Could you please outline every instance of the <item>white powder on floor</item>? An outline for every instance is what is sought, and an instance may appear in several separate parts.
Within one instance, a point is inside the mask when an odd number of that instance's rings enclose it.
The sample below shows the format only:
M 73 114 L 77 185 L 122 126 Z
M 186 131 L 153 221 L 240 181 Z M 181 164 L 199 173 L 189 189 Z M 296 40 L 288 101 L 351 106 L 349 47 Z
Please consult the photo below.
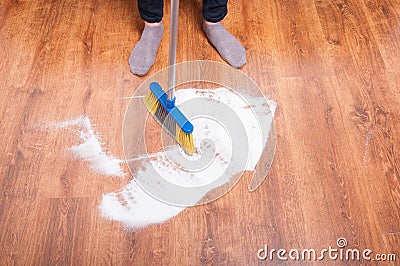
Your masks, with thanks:
M 210 90 L 188 89 L 180 90 L 176 92 L 177 96 L 176 100 L 176 104 L 179 105 L 182 103 L 195 97 L 202 97 L 224 103 L 231 108 L 240 119 L 246 131 L 249 148 L 249 160 L 245 170 L 253 171 L 258 161 L 265 146 L 266 140 L 263 140 L 263 136 L 258 119 L 257 114 L 263 119 L 270 120 L 269 124 L 271 123 L 276 107 L 276 102 L 269 100 L 267 102 L 269 106 L 263 106 L 266 100 L 262 97 L 256 98 L 247 96 L 246 100 L 241 97 L 237 94 L 225 88 L 219 88 Z M 196 131 L 194 135 L 201 139 L 199 136 L 202 132 Z M 227 136 L 219 135 L 218 139 L 221 141 Z M 213 127 L 209 129 L 212 131 L 217 127 Z
M 152 224 L 165 222 L 167 220 L 175 216 L 186 208 L 184 207 L 179 207 L 170 205 L 153 198 L 144 191 L 135 181 L 132 181 L 119 192 L 114 192 L 103 195 L 101 203 L 99 207 L 102 216 L 111 220 L 122 222 L 127 228 L 134 229 L 140 228 Z
M 243 171 L 253 171 L 264 149 L 276 106 L 274 101 L 268 100 L 266 106 L 264 97 L 257 98 L 247 96 L 245 100 L 237 94 L 225 88 L 210 90 L 185 89 L 176 92 L 178 106 L 182 103 L 182 112 L 187 113 L 191 110 L 183 108 L 185 101 L 196 98 L 201 98 L 222 103 L 230 108 L 239 119 L 247 135 L 247 163 L 241 166 L 236 164 L 233 154 L 231 132 L 217 121 L 205 117 L 193 118 L 195 147 L 203 152 L 188 157 L 178 145 L 170 147 L 164 151 L 129 159 L 127 161 L 141 161 L 141 166 L 130 182 L 120 190 L 103 195 L 99 208 L 102 216 L 111 220 L 122 222 L 126 227 L 135 229 L 152 224 L 164 222 L 184 210 L 186 206 L 175 206 L 156 199 L 141 188 L 145 182 L 152 191 L 164 192 L 158 176 L 171 183 L 188 188 L 204 187 L 204 189 L 185 195 L 192 206 L 202 199 L 207 192 L 228 182 L 231 177 Z M 108 154 L 103 150 L 101 142 L 95 133 L 88 117 L 82 116 L 76 119 L 62 122 L 48 124 L 47 126 L 57 129 L 64 128 L 78 132 L 81 143 L 70 147 L 69 150 L 75 158 L 88 162 L 93 171 L 103 175 L 120 177 L 125 175 L 121 166 L 125 161 Z M 194 164 L 199 168 L 194 171 L 188 171 Z M 218 178 L 221 174 L 225 178 Z
M 99 207 L 102 215 L 110 220 L 119 221 L 129 228 L 139 228 L 151 224 L 164 222 L 181 212 L 185 207 L 171 205 L 155 199 L 144 191 L 141 185 L 147 183 L 146 187 L 161 194 L 165 192 L 162 188 L 163 184 L 157 176 L 160 176 L 169 182 L 184 187 L 197 187 L 206 185 L 206 189 L 185 195 L 176 195 L 187 197 L 191 205 L 195 205 L 207 192 L 228 182 L 229 178 L 245 170 L 253 171 L 264 149 L 276 106 L 275 102 L 269 100 L 267 106 L 264 98 L 253 98 L 247 96 L 245 100 L 235 93 L 225 88 L 210 90 L 184 89 L 176 92 L 178 106 L 188 100 L 201 97 L 211 100 L 220 102 L 230 107 L 239 118 L 247 134 L 248 148 L 248 161 L 244 167 L 236 167 L 233 161 L 233 167 L 227 168 L 227 164 L 232 164 L 232 144 L 229 131 L 214 120 L 202 117 L 193 120 L 195 145 L 198 150 L 203 143 L 202 155 L 197 154 L 192 157 L 185 155 L 178 146 L 172 146 L 169 150 L 150 155 L 153 159 L 142 160 L 142 165 L 133 178 L 122 190 L 103 195 L 101 203 Z M 188 171 L 187 167 L 191 166 L 191 161 L 200 165 L 198 171 Z M 209 155 L 213 158 L 210 162 L 202 166 L 202 158 Z M 215 179 L 225 172 L 226 178 Z M 206 139 L 214 144 L 212 145 L 202 142 Z M 184 113 L 191 111 L 181 108 Z M 262 130 L 260 126 L 267 127 Z
M 90 167 L 94 172 L 107 176 L 123 177 L 125 174 L 121 166 L 123 161 L 112 156 L 103 151 L 101 143 L 98 137 L 93 130 L 90 120 L 87 116 L 81 116 L 72 120 L 61 122 L 48 124 L 47 127 L 50 127 L 58 129 L 66 128 L 78 131 L 81 144 L 70 147 L 69 150 L 75 158 L 80 159 L 89 163 Z

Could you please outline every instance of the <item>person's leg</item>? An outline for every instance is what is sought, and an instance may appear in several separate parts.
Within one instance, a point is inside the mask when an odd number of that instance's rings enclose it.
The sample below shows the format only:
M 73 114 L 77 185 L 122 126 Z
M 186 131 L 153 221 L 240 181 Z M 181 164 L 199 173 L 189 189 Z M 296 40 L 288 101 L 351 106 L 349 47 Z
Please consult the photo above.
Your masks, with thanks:
M 227 14 L 227 4 L 228 0 L 203 0 L 203 17 L 205 21 L 216 23 L 221 21 Z
M 203 0 L 203 29 L 208 39 L 213 45 L 217 50 L 223 59 L 233 66 L 239 68 L 243 66 L 246 62 L 246 52 L 244 48 L 237 39 L 226 30 L 221 23 L 221 20 L 226 16 L 227 12 L 227 0 Z
M 160 23 L 163 17 L 163 9 L 164 1 L 162 0 L 138 0 L 138 5 L 139 13 L 141 17 L 145 22 L 152 23 Z
M 132 51 L 129 59 L 129 63 L 131 71 L 135 74 L 139 76 L 145 75 L 153 64 L 154 64 L 159 45 L 164 31 L 164 27 L 162 23 L 163 11 L 163 0 L 138 0 L 139 13 L 141 17 L 145 23 L 145 27 L 143 32 L 141 38 Z

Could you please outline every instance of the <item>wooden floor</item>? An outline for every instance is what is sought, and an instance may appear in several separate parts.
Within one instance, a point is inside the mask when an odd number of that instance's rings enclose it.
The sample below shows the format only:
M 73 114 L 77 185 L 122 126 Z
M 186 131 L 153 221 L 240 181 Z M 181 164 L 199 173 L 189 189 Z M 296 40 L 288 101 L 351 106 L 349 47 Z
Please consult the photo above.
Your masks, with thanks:
M 187 209 L 168 222 L 132 232 L 101 217 L 98 210 L 101 195 L 118 189 L 128 182 L 130 178 L 120 179 L 93 174 L 86 164 L 70 157 L 66 149 L 78 141 L 76 136 L 65 131 L 41 130 L 40 125 L 51 122 L 72 119 L 86 113 L 90 118 L 110 154 L 123 158 L 121 132 L 125 110 L 129 102 L 122 97 L 132 95 L 145 78 L 134 77 L 129 70 L 128 57 L 143 28 L 136 6 L 136 0 L 60 1 L 33 0 L 29 1 L 0 0 L 0 146 L 0 265 L 198 265 L 202 264 L 231 265 L 282 264 L 281 260 L 259 261 L 256 252 L 265 245 L 277 249 L 321 249 L 335 246 L 339 236 L 347 239 L 349 248 L 370 249 L 377 253 L 395 253 L 400 262 L 400 4 L 397 0 L 279 0 L 229 1 L 229 13 L 223 23 L 247 48 L 247 63 L 242 71 L 250 76 L 268 96 L 279 104 L 276 115 L 277 139 L 276 156 L 267 179 L 253 194 L 246 190 L 251 175 L 246 175 L 233 190 L 222 198 L 209 204 Z M 181 0 L 178 62 L 203 59 L 223 62 L 207 41 L 201 29 L 201 1 Z M 154 73 L 167 66 L 168 34 L 166 29 L 155 64 L 149 73 Z M 318 265 L 359 264 L 359 262 L 333 261 L 326 259 Z M 164 8 L 168 15 L 169 4 L 168 0 Z M 295 262 L 303 266 L 311 261 Z

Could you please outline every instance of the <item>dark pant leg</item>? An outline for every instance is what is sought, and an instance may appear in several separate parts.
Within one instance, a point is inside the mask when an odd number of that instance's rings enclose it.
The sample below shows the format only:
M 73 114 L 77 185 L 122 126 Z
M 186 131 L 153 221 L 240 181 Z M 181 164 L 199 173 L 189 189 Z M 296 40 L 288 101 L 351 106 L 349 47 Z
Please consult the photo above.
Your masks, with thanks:
M 227 12 L 227 4 L 228 0 L 203 0 L 203 16 L 205 20 L 211 22 L 215 23 L 220 21 L 226 16 Z
M 152 23 L 160 22 L 162 20 L 163 14 L 163 7 L 164 1 L 162 0 L 138 0 L 138 5 L 140 17 L 147 22 Z

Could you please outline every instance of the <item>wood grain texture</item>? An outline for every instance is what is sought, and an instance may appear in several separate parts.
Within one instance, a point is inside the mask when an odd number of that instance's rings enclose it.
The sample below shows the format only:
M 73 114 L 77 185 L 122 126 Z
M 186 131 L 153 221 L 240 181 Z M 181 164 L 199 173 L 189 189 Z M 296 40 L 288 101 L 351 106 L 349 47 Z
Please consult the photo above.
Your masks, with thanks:
M 128 100 L 123 97 L 132 95 L 145 79 L 134 76 L 129 72 L 128 57 L 143 28 L 137 9 L 137 0 L 49 1 L 44 0 L 22 1 L 2 0 L 0 4 L 0 146 L 0 265 L 251 265 L 264 264 L 281 265 L 280 261 L 258 261 L 256 252 L 266 244 L 271 248 L 319 249 L 335 246 L 338 237 L 346 237 L 350 248 L 370 249 L 377 253 L 394 253 L 400 261 L 400 66 L 400 2 L 393 0 L 332 0 L 230 1 L 228 15 L 223 23 L 247 48 L 247 65 L 241 70 L 253 79 L 266 94 L 279 104 L 275 119 L 277 134 L 277 149 L 271 171 L 266 180 L 255 192 L 249 193 L 247 189 L 252 174 L 246 173 L 235 188 L 223 197 L 211 203 L 187 209 L 164 224 L 150 226 L 133 232 L 123 228 L 120 224 L 103 219 L 97 210 L 102 194 L 117 190 L 129 182 L 129 178 L 111 178 L 92 173 L 87 164 L 71 157 L 66 148 L 79 142 L 79 137 L 67 130 L 48 130 L 42 126 L 47 123 L 73 119 L 83 114 L 88 116 L 108 152 L 118 157 L 123 158 L 121 129 Z M 203 59 L 224 62 L 207 41 L 201 27 L 201 1 L 181 1 L 177 62 Z M 150 71 L 149 76 L 167 66 L 169 32 L 167 26 L 155 64 Z M 325 260 L 323 265 L 359 265 L 359 262 Z M 165 2 L 165 13 L 169 14 L 169 1 Z M 293 263 L 301 265 L 314 263 L 301 261 Z

